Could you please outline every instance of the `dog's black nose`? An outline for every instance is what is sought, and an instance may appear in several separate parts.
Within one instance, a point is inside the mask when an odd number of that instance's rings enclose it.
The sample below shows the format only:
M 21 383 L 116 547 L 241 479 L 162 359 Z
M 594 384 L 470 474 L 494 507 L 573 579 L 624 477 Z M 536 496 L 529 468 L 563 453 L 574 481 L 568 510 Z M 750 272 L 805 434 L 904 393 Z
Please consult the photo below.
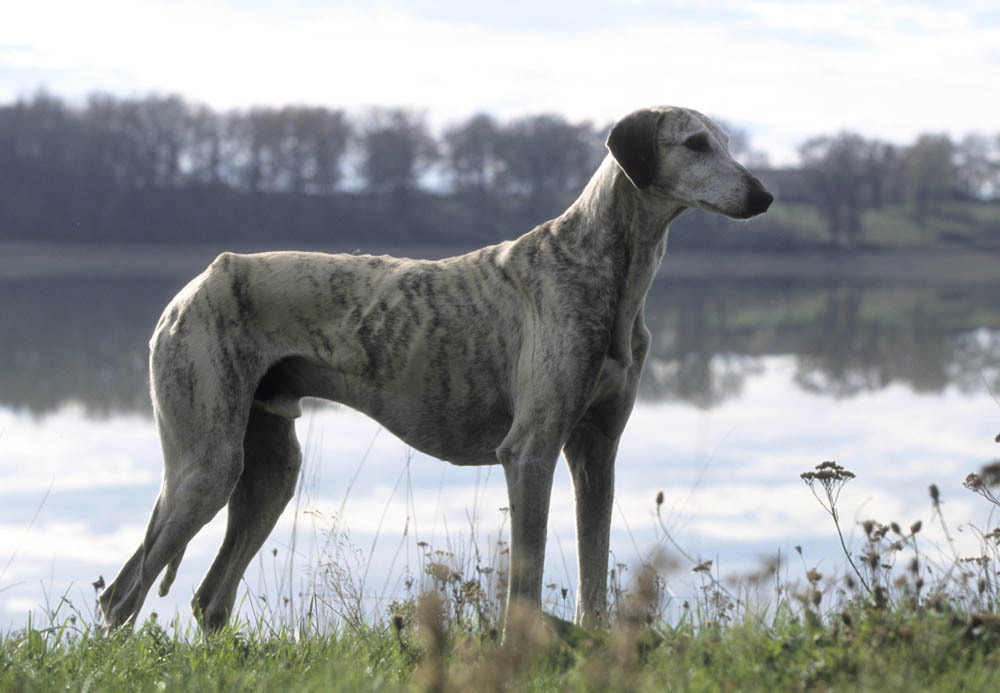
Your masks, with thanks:
M 761 214 L 765 212 L 773 201 L 773 195 L 768 192 L 763 186 L 758 183 L 750 189 L 747 200 L 747 208 L 751 216 Z

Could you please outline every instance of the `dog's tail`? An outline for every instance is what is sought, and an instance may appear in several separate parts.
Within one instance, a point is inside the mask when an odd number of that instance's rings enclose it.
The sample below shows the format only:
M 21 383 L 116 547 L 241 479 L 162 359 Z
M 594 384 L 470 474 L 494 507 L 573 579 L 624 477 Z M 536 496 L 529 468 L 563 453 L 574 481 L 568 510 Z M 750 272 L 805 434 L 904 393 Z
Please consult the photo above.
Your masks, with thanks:
M 167 595 L 172 584 L 175 579 L 178 568 L 184 554 L 184 549 L 178 555 L 169 562 L 164 576 L 158 588 L 158 594 L 161 598 Z

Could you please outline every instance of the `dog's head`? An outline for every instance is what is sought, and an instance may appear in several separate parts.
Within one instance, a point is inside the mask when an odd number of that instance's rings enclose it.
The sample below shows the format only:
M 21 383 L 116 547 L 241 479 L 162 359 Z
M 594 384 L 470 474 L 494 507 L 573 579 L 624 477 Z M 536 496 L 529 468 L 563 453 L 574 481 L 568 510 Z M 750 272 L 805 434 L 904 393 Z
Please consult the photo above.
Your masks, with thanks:
M 684 108 L 662 106 L 636 111 L 619 120 L 612 128 L 607 141 L 608 149 L 629 180 L 640 190 L 678 202 L 684 205 L 740 219 L 746 219 L 765 212 L 774 198 L 757 179 L 728 153 L 728 136 L 717 124 L 699 112 Z

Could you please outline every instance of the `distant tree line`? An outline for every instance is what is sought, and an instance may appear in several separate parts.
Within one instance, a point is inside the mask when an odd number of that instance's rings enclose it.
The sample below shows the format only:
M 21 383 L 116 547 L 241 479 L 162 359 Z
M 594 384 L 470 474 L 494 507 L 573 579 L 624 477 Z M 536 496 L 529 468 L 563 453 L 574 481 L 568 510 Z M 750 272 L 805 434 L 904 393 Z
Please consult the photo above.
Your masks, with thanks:
M 581 189 L 605 153 L 603 142 L 608 126 L 569 122 L 560 115 L 542 114 L 502 122 L 484 113 L 453 124 L 436 137 L 429 129 L 424 112 L 400 108 L 376 108 L 351 116 L 341 109 L 299 106 L 219 112 L 174 96 L 127 98 L 96 94 L 76 108 L 45 92 L 0 108 L 0 240 L 100 240 L 190 242 L 200 240 L 378 240 L 384 243 L 418 242 L 471 244 L 511 237 L 563 209 Z M 818 205 L 833 239 L 853 240 L 861 231 L 861 213 L 888 204 L 909 204 L 919 222 L 937 200 L 956 197 L 975 199 L 1000 196 L 1000 138 L 971 135 L 956 143 L 944 135 L 924 135 L 906 148 L 843 133 L 811 139 L 801 146 L 801 169 L 767 171 L 782 189 L 782 197 Z M 767 157 L 751 149 L 745 132 L 733 129 L 731 147 L 735 155 L 760 167 Z
M 945 134 L 922 134 L 909 146 L 901 146 L 847 132 L 835 135 L 810 138 L 799 149 L 803 178 L 803 196 L 817 205 L 834 240 L 855 241 L 862 230 L 861 216 L 864 211 L 891 205 L 906 205 L 916 223 L 923 224 L 931 209 L 950 199 L 980 200 L 1000 198 L 1000 133 L 992 138 L 972 133 L 955 143 Z

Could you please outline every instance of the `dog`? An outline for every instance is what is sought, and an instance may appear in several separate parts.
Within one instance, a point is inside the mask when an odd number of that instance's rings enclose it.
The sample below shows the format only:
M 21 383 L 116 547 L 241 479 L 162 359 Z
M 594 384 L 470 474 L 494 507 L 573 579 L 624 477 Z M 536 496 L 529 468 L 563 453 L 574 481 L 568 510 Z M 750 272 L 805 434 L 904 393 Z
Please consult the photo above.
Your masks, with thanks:
M 133 623 L 155 578 L 166 568 L 158 594 L 167 594 L 189 540 L 227 503 L 228 523 L 222 546 L 191 604 L 203 628 L 212 631 L 228 623 L 243 573 L 293 495 L 302 459 L 293 426 L 302 396 L 337 401 L 369 415 L 413 448 L 457 465 L 501 464 L 506 477 L 511 521 L 508 599 L 539 609 L 551 485 L 560 450 L 569 464 L 575 498 L 579 572 L 575 621 L 587 627 L 600 623 L 605 611 L 616 449 L 634 402 L 650 339 L 643 315 L 645 297 L 664 254 L 669 223 L 689 207 L 744 220 L 765 212 L 774 198 L 758 180 L 728 154 L 726 133 L 709 118 L 691 109 L 664 106 L 635 111 L 615 123 L 606 141 L 609 153 L 579 197 L 564 213 L 516 239 L 440 261 L 298 252 L 223 253 L 168 304 L 150 340 L 151 396 L 164 458 L 162 486 L 141 545 L 99 599 L 109 629 Z

